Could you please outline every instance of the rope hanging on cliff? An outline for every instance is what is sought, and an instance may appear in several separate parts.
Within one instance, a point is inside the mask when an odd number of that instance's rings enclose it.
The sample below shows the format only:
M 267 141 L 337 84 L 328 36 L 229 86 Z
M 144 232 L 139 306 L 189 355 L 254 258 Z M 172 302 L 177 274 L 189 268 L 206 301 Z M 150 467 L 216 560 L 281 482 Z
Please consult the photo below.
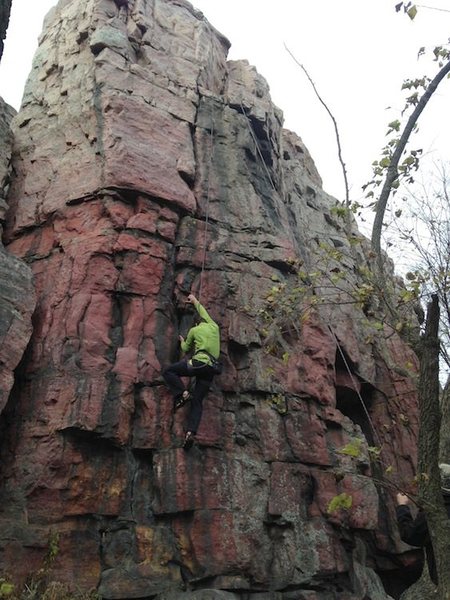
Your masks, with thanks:
M 263 166 L 269 181 L 274 192 L 277 192 L 277 190 L 274 183 L 263 157 L 258 143 L 249 119 L 241 100 L 240 100 L 240 105 L 242 113 L 246 118 L 246 122 L 251 136 L 255 144 L 257 151 L 259 157 Z
M 381 441 L 377 433 L 372 420 L 370 414 L 360 393 L 358 389 L 357 381 L 355 379 L 342 348 L 340 344 L 336 335 L 330 325 L 328 325 L 328 329 L 329 329 L 335 341 L 341 357 L 343 361 L 352 382 L 355 390 L 360 401 L 369 424 L 373 434 L 374 440 L 376 440 L 381 449 Z
M 199 285 L 198 298 L 201 302 L 202 294 L 203 276 L 206 262 L 207 240 L 207 235 L 209 223 L 210 186 L 210 178 L 212 163 L 214 152 L 214 123 L 213 108 L 211 108 L 211 117 L 210 140 L 211 149 L 208 163 L 207 182 L 207 193 L 206 200 L 205 221 L 203 243 L 203 254 Z
M 330 325 L 327 325 L 334 339 L 340 355 L 347 370 L 366 417 L 372 432 L 373 438 L 381 450 L 382 444 L 365 403 L 358 389 L 357 383 L 351 370 L 345 355 L 336 335 Z M 249 119 L 241 100 L 240 105 L 242 113 L 246 118 L 247 125 L 251 136 L 255 144 L 259 158 L 264 168 L 266 174 L 274 192 L 278 193 L 263 157 Z M 386 466 L 380 457 L 379 458 L 380 464 L 386 467 Z

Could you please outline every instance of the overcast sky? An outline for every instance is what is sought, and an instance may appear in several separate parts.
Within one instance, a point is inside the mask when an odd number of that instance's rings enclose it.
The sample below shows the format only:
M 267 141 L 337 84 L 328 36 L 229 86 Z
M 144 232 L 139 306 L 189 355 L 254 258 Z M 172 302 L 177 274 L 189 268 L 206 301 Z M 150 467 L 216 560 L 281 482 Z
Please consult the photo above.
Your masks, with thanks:
M 433 75 L 437 70 L 437 65 L 417 58 L 418 48 L 446 43 L 450 34 L 450 6 L 448 0 L 427 0 L 428 9 L 419 4 L 419 13 L 414 21 L 395 11 L 396 0 L 276 0 L 197 0 L 194 4 L 231 43 L 230 59 L 247 59 L 268 81 L 273 101 L 284 113 L 286 127 L 300 135 L 313 157 L 324 182 L 324 189 L 339 199 L 344 199 L 344 184 L 338 160 L 333 126 L 329 117 L 316 98 L 306 77 L 286 51 L 284 44 L 307 69 L 338 123 L 353 199 L 362 198 L 361 185 L 370 178 L 372 161 L 377 158 L 385 140 L 386 124 L 399 116 L 403 97 L 400 90 L 403 79 L 427 73 Z M 12 13 L 0 70 L 0 95 L 18 110 L 45 13 L 56 4 L 56 0 L 12 0 Z M 450 154 L 450 80 L 445 80 L 421 119 L 421 131 L 411 147 L 423 147 L 432 158 L 449 160 Z

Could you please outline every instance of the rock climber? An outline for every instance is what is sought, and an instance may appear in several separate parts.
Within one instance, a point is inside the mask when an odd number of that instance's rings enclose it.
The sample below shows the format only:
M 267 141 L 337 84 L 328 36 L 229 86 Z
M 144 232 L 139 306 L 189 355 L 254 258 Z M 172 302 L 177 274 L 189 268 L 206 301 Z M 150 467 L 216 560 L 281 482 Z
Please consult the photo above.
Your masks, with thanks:
M 425 548 L 428 568 L 431 580 L 437 585 L 438 581 L 436 565 L 434 553 L 428 529 L 425 513 L 423 510 L 419 510 L 415 518 L 413 518 L 409 505 L 409 500 L 408 496 L 402 493 L 397 493 L 397 500 L 396 515 L 401 539 L 406 543 L 415 546 Z M 450 465 L 440 464 L 442 485 L 441 488 L 447 513 L 450 520 Z
M 183 447 L 188 450 L 194 443 L 196 433 L 202 417 L 203 401 L 211 386 L 214 376 L 218 373 L 217 362 L 220 352 L 220 336 L 219 327 L 210 316 L 206 310 L 193 294 L 189 294 L 187 302 L 193 305 L 196 311 L 196 323 L 189 331 L 185 340 L 180 334 L 179 339 L 182 352 L 187 353 L 192 352 L 192 356 L 170 365 L 163 373 L 163 377 L 174 398 L 174 410 L 177 410 L 190 401 L 190 411 L 188 417 L 185 437 Z M 192 393 L 186 389 L 181 377 L 195 377 L 195 385 Z

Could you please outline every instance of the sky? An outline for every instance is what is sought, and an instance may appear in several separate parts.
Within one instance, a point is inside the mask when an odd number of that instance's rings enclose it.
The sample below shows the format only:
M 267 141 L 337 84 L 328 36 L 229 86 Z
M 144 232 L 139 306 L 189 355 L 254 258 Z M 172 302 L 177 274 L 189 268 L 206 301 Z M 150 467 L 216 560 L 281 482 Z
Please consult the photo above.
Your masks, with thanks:
M 404 95 L 400 90 L 403 80 L 426 74 L 433 76 L 438 70 L 436 63 L 417 58 L 419 48 L 424 46 L 428 48 L 447 43 L 450 33 L 450 8 L 448 0 L 428 0 L 426 5 L 418 5 L 418 14 L 413 21 L 393 8 L 398 0 L 257 0 L 195 0 L 192 5 L 202 11 L 211 24 L 231 41 L 229 59 L 247 59 L 269 83 L 273 101 L 283 112 L 286 126 L 300 136 L 310 152 L 323 179 L 325 191 L 342 201 L 346 195 L 332 121 L 315 95 L 304 73 L 289 54 L 285 46 L 308 71 L 319 93 L 336 119 L 349 180 L 351 200 L 360 200 L 364 196 L 360 187 L 370 179 L 372 162 L 379 157 L 386 140 L 387 123 L 400 117 Z M 18 110 L 45 15 L 57 0 L 13 0 L 11 17 L 0 69 L 0 95 Z M 420 129 L 410 148 L 423 148 L 430 160 L 448 160 L 450 156 L 450 79 L 442 83 L 421 117 Z

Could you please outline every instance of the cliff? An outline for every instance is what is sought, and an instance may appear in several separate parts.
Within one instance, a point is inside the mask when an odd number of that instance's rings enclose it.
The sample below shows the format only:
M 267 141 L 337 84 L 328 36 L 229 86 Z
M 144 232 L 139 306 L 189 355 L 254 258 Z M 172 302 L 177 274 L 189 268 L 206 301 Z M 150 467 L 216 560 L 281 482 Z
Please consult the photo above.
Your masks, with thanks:
M 37 294 L 33 334 L 2 415 L 0 539 L 2 572 L 19 582 L 43 566 L 51 538 L 58 541 L 51 565 L 51 577 L 87 591 L 94 586 L 105 599 L 251 598 L 255 600 L 381 600 L 402 590 L 412 555 L 398 540 L 389 488 L 379 483 L 389 469 L 398 483 L 410 481 L 414 473 L 418 408 L 412 379 L 417 359 L 379 312 L 370 278 L 370 250 L 353 222 L 349 226 L 338 202 L 325 193 L 314 163 L 299 136 L 283 129 L 282 113 L 272 103 L 266 81 L 246 61 L 227 61 L 228 41 L 185 0 L 60 1 L 47 17 L 19 113 L 13 120 L 13 175 L 8 195 L 9 210 L 4 239 L 9 252 L 30 264 Z M 187 453 L 182 447 L 187 407 L 175 413 L 160 371 L 178 357 L 178 334 L 185 334 L 191 320 L 184 300 L 193 289 L 221 327 L 224 370 L 208 396 L 195 446 Z M 333 511 L 329 503 L 339 497 L 348 503 Z
M 10 253 L 6 251 L 0 239 L 0 413 L 3 411 L 14 383 L 14 371 L 18 365 L 28 344 L 32 330 L 31 317 L 35 307 L 35 295 L 31 270 L 25 263 Z M 7 203 L 5 199 L 9 185 L 10 178 L 13 137 L 10 127 L 15 111 L 0 98 L 0 234 L 2 233 L 7 211 Z

